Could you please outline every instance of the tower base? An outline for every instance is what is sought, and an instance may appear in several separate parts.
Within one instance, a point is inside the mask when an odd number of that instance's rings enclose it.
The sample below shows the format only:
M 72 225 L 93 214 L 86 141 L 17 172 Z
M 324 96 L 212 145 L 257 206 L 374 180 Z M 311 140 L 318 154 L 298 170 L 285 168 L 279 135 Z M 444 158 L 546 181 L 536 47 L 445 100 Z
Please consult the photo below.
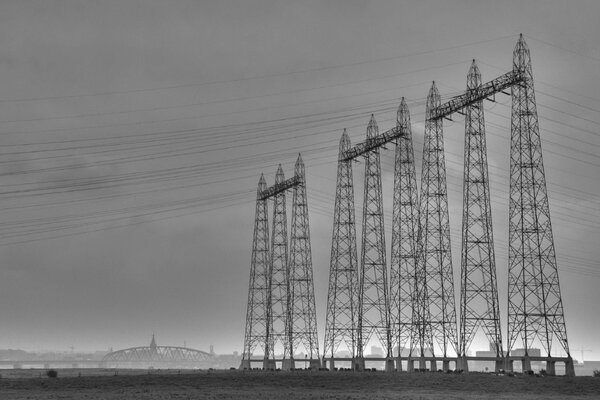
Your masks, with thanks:
M 321 361 L 318 357 L 317 359 L 310 359 L 309 362 L 309 368 L 312 370 L 317 370 L 321 369 L 322 365 Z
M 574 377 L 575 376 L 575 372 L 573 360 L 569 355 L 568 359 L 569 360 L 565 362 L 565 375 L 570 377 Z
M 269 359 L 264 359 L 263 362 L 263 369 L 266 370 L 275 370 L 276 368 L 276 364 L 275 360 Z
M 289 358 L 291 359 L 284 359 L 282 362 L 282 368 L 280 368 L 284 371 L 289 371 L 295 369 L 295 362 L 293 358 Z
M 394 360 L 393 358 L 389 358 L 386 360 L 385 367 L 385 371 L 388 372 L 394 372 L 395 369 Z
M 242 370 L 250 370 L 251 368 L 251 363 L 249 359 L 242 359 L 239 369 Z
M 358 357 L 354 359 L 353 365 L 353 369 L 356 371 L 364 371 L 365 369 L 365 362 L 364 358 L 360 357 Z

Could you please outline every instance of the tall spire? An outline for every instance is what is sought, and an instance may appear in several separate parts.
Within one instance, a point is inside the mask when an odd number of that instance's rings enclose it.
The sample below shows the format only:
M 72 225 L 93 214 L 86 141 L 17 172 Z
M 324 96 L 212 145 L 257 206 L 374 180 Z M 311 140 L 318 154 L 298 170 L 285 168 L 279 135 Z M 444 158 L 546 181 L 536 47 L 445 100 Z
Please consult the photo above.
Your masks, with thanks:
M 292 219 L 290 234 L 289 273 L 289 303 L 287 319 L 288 338 L 286 354 L 291 360 L 298 351 L 303 352 L 310 361 L 312 367 L 320 367 L 320 358 L 317 333 L 317 328 L 310 235 L 305 170 L 301 155 L 299 153 L 295 166 L 295 177 L 299 178 L 299 182 L 293 189 Z M 292 362 L 290 367 L 295 367 Z
M 250 369 L 252 357 L 257 347 L 262 354 L 264 359 L 268 358 L 269 354 L 267 343 L 268 323 L 269 285 L 270 263 L 270 251 L 267 200 L 261 197 L 262 192 L 267 188 L 266 182 L 263 174 L 261 174 L 258 185 L 254 226 L 252 250 L 247 307 L 244 347 L 240 369 Z
M 508 354 L 518 347 L 524 347 L 526 357 L 530 355 L 529 350 L 540 345 L 548 357 L 557 345 L 570 357 L 551 223 L 535 97 L 530 52 L 521 33 L 513 53 L 513 70 L 523 76 L 523 82 L 512 87 L 511 145 L 509 216 L 509 285 L 508 308 L 508 339 L 507 350 Z M 567 375 L 574 374 L 572 361 L 567 367 Z M 524 363 L 524 370 L 531 368 L 527 357 Z
M 398 360 L 396 364 L 396 369 L 401 370 L 402 366 L 400 358 L 403 349 L 411 347 L 411 337 L 415 335 L 412 328 L 416 258 L 417 253 L 418 217 L 418 197 L 410 117 L 408 107 L 403 96 L 397 114 L 397 126 L 401 131 L 401 135 L 396 141 L 394 177 L 393 212 L 390 275 L 390 316 L 392 335 L 392 345 L 398 347 Z
M 351 146 L 349 136 L 344 128 L 340 141 L 337 171 L 337 177 L 330 265 L 323 358 L 329 362 L 329 369 L 334 368 L 333 358 L 340 352 L 348 353 L 353 360 L 356 355 L 356 332 L 357 324 L 356 319 L 358 287 L 358 268 L 355 215 L 354 194 L 352 170 L 352 160 L 344 160 L 344 154 Z
M 465 135 L 462 236 L 461 272 L 460 325 L 460 343 L 461 369 L 468 370 L 468 364 L 466 358 L 468 350 L 478 330 L 482 328 L 499 361 L 503 354 L 501 329 L 496 276 L 488 170 L 485 132 L 483 100 L 469 105 L 465 110 Z M 481 85 L 482 81 L 481 74 L 474 59 L 467 76 L 467 91 L 476 91 Z M 496 369 L 504 368 L 500 362 L 496 362 Z
M 364 368 L 364 350 L 371 344 L 378 343 L 383 349 L 386 357 L 391 357 L 391 335 L 389 321 L 388 289 L 382 196 L 380 158 L 379 147 L 365 154 L 364 200 L 363 205 L 361 255 L 358 306 L 358 331 L 357 356 L 360 364 L 359 368 Z M 367 140 L 374 137 L 378 134 L 378 128 L 373 114 L 368 124 L 366 134 Z
M 273 215 L 271 245 L 271 259 L 269 279 L 269 292 L 270 300 L 268 304 L 269 325 L 267 339 L 269 355 L 269 360 L 274 360 L 276 355 L 284 354 L 287 330 L 286 329 L 286 321 L 288 310 L 288 242 L 287 230 L 286 199 L 285 191 L 276 194 L 273 198 Z M 285 179 L 281 164 L 279 164 L 276 174 L 275 180 L 275 184 L 283 183 Z
M 418 317 L 415 322 L 419 331 L 421 352 L 421 356 L 425 355 L 425 349 L 430 348 L 432 353 L 447 357 L 452 350 L 457 351 L 456 318 L 449 224 L 448 203 L 442 121 L 438 119 L 432 119 L 433 109 L 440 105 L 440 96 L 434 81 L 427 97 L 426 108 L 426 118 L 423 154 L 420 203 L 420 232 L 418 253 L 417 282 Z M 434 360 L 431 367 L 437 369 Z

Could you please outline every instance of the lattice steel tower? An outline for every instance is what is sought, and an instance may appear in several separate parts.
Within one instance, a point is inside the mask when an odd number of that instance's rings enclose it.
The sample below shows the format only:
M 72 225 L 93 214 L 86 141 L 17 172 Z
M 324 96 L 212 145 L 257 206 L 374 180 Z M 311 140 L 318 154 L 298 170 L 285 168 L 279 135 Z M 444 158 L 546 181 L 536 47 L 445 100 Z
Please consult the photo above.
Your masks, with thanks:
M 493 241 L 492 222 L 484 118 L 483 99 L 465 107 L 465 134 L 462 235 L 461 273 L 460 324 L 460 369 L 469 370 L 466 358 L 468 350 L 479 329 L 483 330 L 491 347 L 495 351 L 497 358 L 496 369 L 503 368 L 503 351 L 496 276 L 495 258 Z M 481 74 L 474 59 L 467 76 L 467 93 L 476 93 L 482 84 Z
M 418 197 L 410 117 L 406 101 L 402 98 L 397 114 L 397 126 L 403 134 L 396 140 L 394 177 L 393 212 L 390 274 L 390 315 L 392 346 L 398 346 L 398 359 L 396 363 L 396 368 L 401 371 L 402 366 L 400 357 L 403 349 L 412 347 L 411 338 L 414 334 L 413 329 L 413 297 L 415 281 L 418 229 L 419 225 L 418 214 Z
M 509 230 L 508 350 L 509 355 L 520 340 L 526 353 L 523 369 L 531 369 L 528 352 L 536 345 L 541 345 L 549 358 L 555 342 L 570 356 L 556 261 L 544 171 L 529 49 L 521 35 L 513 53 L 513 70 L 523 76 L 522 84 L 512 86 L 511 149 L 510 175 Z M 567 374 L 574 374 L 572 361 L 567 366 Z
M 363 205 L 360 273 L 358 300 L 358 323 L 357 360 L 359 369 L 364 369 L 364 351 L 374 334 L 382 347 L 386 357 L 391 358 L 391 339 L 388 296 L 388 290 L 382 197 L 380 158 L 378 147 L 365 154 L 364 200 Z M 378 128 L 373 114 L 367 126 L 367 142 L 378 135 Z M 386 363 L 386 368 L 390 367 Z
M 267 187 L 263 173 L 258 182 L 252 251 L 247 308 L 244 347 L 240 369 L 250 369 L 252 356 L 257 348 L 261 350 L 264 357 L 265 363 L 269 356 L 269 349 L 266 345 L 267 341 L 269 296 L 270 256 L 268 214 L 268 208 L 267 199 L 262 198 L 261 194 Z
M 288 246 L 286 206 L 286 195 L 284 190 L 273 197 L 273 215 L 271 245 L 271 260 L 269 278 L 269 288 L 267 341 L 269 360 L 269 365 L 265 368 L 275 368 L 276 350 L 280 354 L 285 354 L 286 339 L 287 333 L 288 293 Z M 275 185 L 284 183 L 284 174 L 280 163 L 276 174 Z
M 333 369 L 334 365 L 333 359 L 338 352 L 347 352 L 353 361 L 356 355 L 356 318 L 358 287 L 358 267 L 355 216 L 354 194 L 352 170 L 352 159 L 344 159 L 346 151 L 350 149 L 351 143 L 347 133 L 344 129 L 339 146 L 339 155 L 337 169 L 337 177 L 334 213 L 334 221 L 331 252 L 325 333 L 323 359 L 329 361 L 329 368 Z
M 305 168 L 301 157 L 299 154 L 295 167 L 295 177 L 299 180 L 293 189 L 293 199 L 290 235 L 289 270 L 289 303 L 287 321 L 288 336 L 285 359 L 289 359 L 294 368 L 294 354 L 300 350 L 306 355 L 310 362 L 310 366 L 318 369 L 320 365 L 314 290 L 307 196 L 306 189 Z
M 420 201 L 420 230 L 418 255 L 417 288 L 418 315 L 415 324 L 419 331 L 421 354 L 423 356 L 427 347 L 434 356 L 440 352 L 442 357 L 447 358 L 451 350 L 458 352 L 457 330 L 452 265 L 450 245 L 450 237 L 442 120 L 432 117 L 432 110 L 440 105 L 440 96 L 434 81 L 427 98 Z M 437 369 L 436 361 L 432 361 L 431 369 Z M 447 360 L 444 360 L 444 369 L 448 368 Z

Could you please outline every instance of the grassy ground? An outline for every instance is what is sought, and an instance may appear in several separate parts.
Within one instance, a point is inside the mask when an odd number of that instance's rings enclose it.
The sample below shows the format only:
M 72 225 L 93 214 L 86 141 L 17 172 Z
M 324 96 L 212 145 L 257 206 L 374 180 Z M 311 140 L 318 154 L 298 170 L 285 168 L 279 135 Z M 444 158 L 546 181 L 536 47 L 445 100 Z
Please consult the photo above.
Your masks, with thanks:
M 286 399 L 460 399 L 600 399 L 600 379 L 591 377 L 566 378 L 568 377 L 500 376 L 488 374 L 399 373 L 391 374 L 380 372 L 319 372 L 205 371 L 128 371 L 96 370 L 58 370 L 59 377 L 55 379 L 47 378 L 42 370 L 24 370 L 10 374 L 4 370 L 0 382 L 0 399 L 135 399 Z

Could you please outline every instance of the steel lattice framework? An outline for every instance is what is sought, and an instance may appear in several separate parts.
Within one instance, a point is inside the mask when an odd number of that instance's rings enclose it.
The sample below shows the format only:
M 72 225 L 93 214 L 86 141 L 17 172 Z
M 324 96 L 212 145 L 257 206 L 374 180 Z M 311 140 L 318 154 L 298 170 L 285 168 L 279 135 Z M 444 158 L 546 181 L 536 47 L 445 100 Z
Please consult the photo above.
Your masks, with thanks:
M 418 332 L 421 356 L 428 350 L 435 356 L 436 352 L 444 358 L 449 357 L 449 349 L 458 352 L 457 331 L 452 264 L 450 245 L 450 238 L 442 120 L 432 118 L 433 110 L 440 105 L 440 96 L 434 81 L 427 98 L 425 133 L 424 141 L 420 201 L 420 227 L 416 292 L 417 306 L 416 324 Z M 432 361 L 432 370 L 436 369 L 436 361 Z
M 479 70 L 474 61 L 468 74 L 466 91 L 442 104 L 434 81 L 427 98 L 420 196 L 417 191 L 409 113 L 404 98 L 399 108 L 396 127 L 380 134 L 373 116 L 367 126 L 367 140 L 352 147 L 345 130 L 340 141 L 323 357 L 333 366 L 335 360 L 350 360 L 357 369 L 364 369 L 364 349 L 373 340 L 378 340 L 385 350 L 386 370 L 391 370 L 392 346 L 409 347 L 409 370 L 413 368 L 412 356 L 420 356 L 420 368 L 437 368 L 436 362 L 442 360 L 444 370 L 448 370 L 450 360 L 456 360 L 457 368 L 467 369 L 467 360 L 495 361 L 498 370 L 503 364 L 511 371 L 513 360 L 521 360 L 524 371 L 531 369 L 531 361 L 546 361 L 547 372 L 552 375 L 556 361 L 565 363 L 567 375 L 574 375 L 573 360 L 570 356 L 551 225 L 529 49 L 521 35 L 513 53 L 513 70 L 483 84 Z M 304 281 L 305 274 L 295 282 L 288 268 L 297 261 L 286 264 L 285 197 L 280 194 L 290 188 L 304 185 L 303 168 L 300 172 L 297 165 L 296 177 L 284 182 L 280 166 L 275 186 L 267 188 L 261 176 L 257 201 L 244 357 L 248 359 L 264 338 L 265 360 L 273 355 L 272 340 L 287 334 L 288 340 L 297 326 L 288 321 L 283 334 L 269 322 L 274 316 L 285 321 L 286 315 L 296 315 L 289 287 Z M 483 101 L 510 88 L 512 99 L 510 164 L 508 298 L 508 346 L 503 349 L 496 277 L 489 181 L 486 148 Z M 465 117 L 465 144 L 461 268 L 460 332 L 457 327 L 450 235 L 442 120 L 464 109 Z M 390 288 L 387 284 L 379 148 L 396 140 Z M 361 156 L 365 157 L 365 172 L 361 258 L 358 264 L 357 253 L 352 161 Z M 492 345 L 494 355 L 470 357 L 466 352 L 480 329 Z M 266 198 L 275 196 L 273 234 L 269 245 Z M 288 284 L 287 306 L 273 312 L 273 304 L 284 304 L 284 292 L 275 290 Z M 297 227 L 299 234 L 291 233 L 299 244 L 308 233 L 308 219 L 305 228 Z M 535 357 L 530 353 L 534 346 L 541 346 L 547 355 Z M 567 357 L 551 356 L 558 345 Z M 287 343 L 291 359 L 296 341 Z M 312 319 L 309 306 L 299 313 Z M 304 247 L 297 254 L 310 254 L 310 247 Z M 522 344 L 524 356 L 515 350 Z M 397 366 L 400 370 L 402 357 L 399 353 Z M 307 343 L 317 343 L 315 334 Z M 306 291 L 307 299 L 315 296 Z M 306 205 L 305 191 L 301 196 Z
M 214 360 L 213 354 L 185 347 L 171 346 L 157 346 L 153 334 L 150 346 L 142 346 L 129 348 L 111 352 L 105 355 L 101 361 L 100 365 L 104 368 L 118 367 L 123 368 L 129 367 L 134 368 L 142 368 L 158 366 L 164 368 L 197 368 L 201 366 L 205 366 L 207 362 Z
M 417 247 L 417 239 L 419 223 L 418 216 L 418 197 L 413 145 L 409 109 L 403 97 L 397 112 L 397 126 L 403 134 L 396 139 L 393 202 L 393 211 L 390 276 L 390 317 L 392 345 L 398 347 L 398 359 L 395 366 L 399 371 L 402 367 L 400 356 L 404 348 L 411 349 L 411 339 L 414 335 L 413 328 L 413 310 Z
M 553 342 L 557 342 L 570 357 L 558 275 L 542 156 L 542 152 L 535 98 L 530 53 L 522 34 L 513 52 L 513 72 L 522 76 L 522 83 L 512 87 L 511 147 L 510 170 L 509 235 L 508 355 L 513 350 L 520 338 L 527 357 L 529 351 L 536 344 L 540 345 L 550 358 Z
M 460 355 L 463 359 L 461 369 L 468 370 L 466 358 L 469 347 L 479 329 L 483 330 L 498 359 L 503 357 L 503 351 L 496 274 L 495 258 L 493 241 L 492 222 L 485 132 L 483 102 L 482 99 L 467 106 L 465 110 L 465 134 L 462 239 L 461 268 L 460 329 Z M 474 59 L 467 77 L 467 92 L 477 91 L 482 86 L 481 75 Z M 503 368 L 497 362 L 497 369 Z
M 318 340 L 313 277 L 308 208 L 306 189 L 305 167 L 302 159 L 299 154 L 295 167 L 295 176 L 299 183 L 293 187 L 292 221 L 291 223 L 289 264 L 289 287 L 288 292 L 289 300 L 287 320 L 287 335 L 285 358 L 291 359 L 291 367 L 294 367 L 294 354 L 300 350 L 305 353 L 312 367 L 320 367 Z
M 263 369 L 275 369 L 277 360 L 282 359 L 282 369 L 294 369 L 294 353 L 302 349 L 310 360 L 311 367 L 320 367 L 317 332 L 308 211 L 304 162 L 299 154 L 295 167 L 295 175 L 291 178 L 285 181 L 282 166 L 278 166 L 274 185 L 268 188 L 262 174 L 258 185 L 250 279 L 244 348 L 240 369 L 251 369 L 251 361 L 259 361 L 252 358 L 255 349 L 260 346 L 263 351 Z M 293 189 L 293 202 L 291 236 L 288 250 L 286 206 L 286 191 Z M 273 216 L 271 241 L 269 244 L 268 215 L 267 200 L 273 198 Z
M 331 251 L 324 345 L 324 351 L 323 358 L 329 360 L 329 367 L 334 368 L 334 357 L 344 355 L 354 360 L 356 353 L 356 317 L 358 286 L 358 265 L 356 235 L 354 192 L 352 170 L 352 159 L 345 159 L 345 154 L 351 147 L 351 142 L 345 129 L 340 139 L 334 212 L 334 221 Z
M 147 346 L 140 346 L 116 351 L 109 353 L 103 357 L 101 364 L 107 367 L 114 364 L 133 364 L 137 363 L 146 364 L 172 364 L 181 365 L 194 364 L 205 361 L 209 361 L 214 358 L 211 354 L 202 351 L 184 347 L 170 346 L 157 346 L 153 347 Z
M 379 147 L 365 154 L 364 198 L 363 203 L 361 255 L 358 303 L 358 327 L 357 358 L 361 364 L 358 368 L 364 368 L 364 351 L 374 334 L 382 346 L 386 357 L 391 357 L 391 339 L 389 313 L 386 258 L 382 196 L 380 158 Z M 378 127 L 373 114 L 367 126 L 367 142 L 378 136 Z
M 267 312 L 269 300 L 268 292 L 269 286 L 270 251 L 269 240 L 268 211 L 267 199 L 261 196 L 267 186 L 264 175 L 261 174 L 258 185 L 255 216 L 250 274 L 245 332 L 244 349 L 242 355 L 242 368 L 249 369 L 253 354 L 258 347 L 266 360 L 269 354 L 267 345 L 268 316 Z
M 275 368 L 276 351 L 284 355 L 286 344 L 286 330 L 288 307 L 288 242 L 287 229 L 286 198 L 285 191 L 281 191 L 273 195 L 273 214 L 271 244 L 271 251 L 267 310 L 268 322 L 267 335 L 268 357 L 270 361 L 269 368 Z M 284 183 L 285 179 L 281 164 L 279 164 L 275 179 L 276 186 Z

